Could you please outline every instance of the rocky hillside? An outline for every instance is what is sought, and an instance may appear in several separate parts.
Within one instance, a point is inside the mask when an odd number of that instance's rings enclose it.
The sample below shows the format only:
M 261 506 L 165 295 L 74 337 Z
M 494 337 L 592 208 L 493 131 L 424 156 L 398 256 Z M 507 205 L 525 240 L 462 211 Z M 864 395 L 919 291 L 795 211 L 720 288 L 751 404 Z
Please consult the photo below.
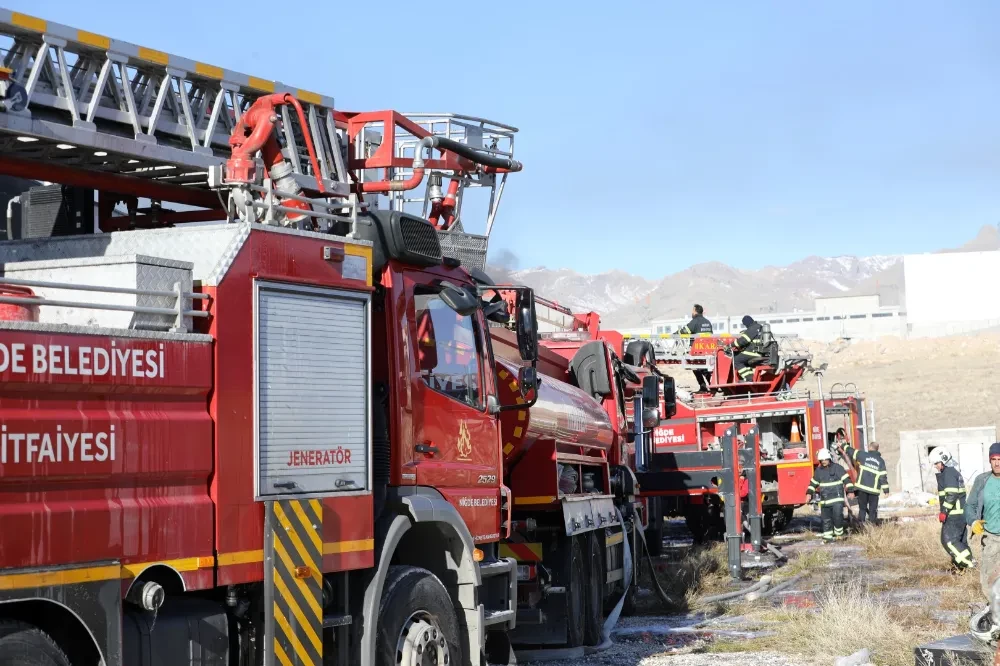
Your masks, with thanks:
M 605 325 L 623 327 L 641 325 L 653 319 L 687 315 L 693 302 L 703 303 L 710 312 L 786 311 L 812 308 L 816 297 L 878 293 L 886 305 L 901 304 L 904 293 L 902 259 L 897 255 L 821 257 L 812 256 L 785 266 L 770 266 L 754 271 L 740 269 L 718 262 L 698 264 L 654 282 L 620 270 L 589 276 L 568 269 L 552 270 L 540 267 L 518 270 L 512 254 L 502 253 L 490 259 L 493 278 L 518 282 L 533 287 L 542 295 L 578 311 L 596 311 L 602 313 Z M 958 248 L 943 251 L 976 251 L 1000 249 L 1000 229 L 986 225 L 973 240 Z

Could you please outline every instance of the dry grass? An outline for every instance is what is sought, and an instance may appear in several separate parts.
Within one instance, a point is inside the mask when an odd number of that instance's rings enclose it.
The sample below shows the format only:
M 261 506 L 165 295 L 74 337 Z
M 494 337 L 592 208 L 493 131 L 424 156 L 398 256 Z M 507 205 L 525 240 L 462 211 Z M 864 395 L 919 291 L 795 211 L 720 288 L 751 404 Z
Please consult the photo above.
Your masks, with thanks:
M 887 558 L 899 563 L 917 560 L 922 568 L 935 567 L 946 568 L 950 561 L 940 544 L 941 525 L 937 521 L 925 520 L 915 520 L 910 522 L 887 522 L 875 527 L 868 525 L 851 537 L 853 543 L 863 547 L 868 558 Z
M 774 575 L 776 583 L 782 579 L 786 579 L 801 574 L 825 570 L 831 562 L 832 558 L 830 551 L 818 548 L 798 554 L 795 558 L 790 560 L 785 566 L 775 571 Z
M 810 610 L 789 606 L 773 609 L 743 603 L 729 607 L 728 613 L 748 616 L 774 635 L 748 641 L 717 641 L 708 647 L 713 652 L 774 651 L 825 658 L 848 655 L 865 648 L 872 650 L 874 663 L 886 666 L 909 666 L 914 660 L 913 652 L 915 645 L 966 631 L 964 618 L 970 602 L 981 603 L 978 571 L 973 570 L 959 576 L 949 574 L 950 561 L 940 544 L 940 525 L 935 521 L 912 521 L 867 528 L 851 537 L 851 542 L 862 547 L 866 558 L 881 562 L 880 573 L 888 575 L 887 579 L 849 572 L 826 578 L 816 596 L 816 607 Z M 829 550 L 815 549 L 795 557 L 782 573 L 786 576 L 808 571 L 821 573 L 830 562 Z M 893 589 L 911 589 L 932 591 L 933 604 L 915 607 L 895 604 L 883 595 Z M 962 611 L 963 620 L 955 623 L 934 618 L 936 610 Z
M 880 599 L 863 583 L 852 577 L 829 582 L 817 593 L 815 613 L 789 607 L 761 614 L 759 618 L 774 621 L 768 628 L 774 635 L 748 641 L 717 643 L 710 646 L 712 651 L 733 651 L 764 650 L 831 658 L 851 654 L 865 648 L 871 650 L 874 662 L 882 666 L 910 666 L 913 662 L 913 649 L 916 644 L 942 636 L 952 629 L 931 618 L 929 609 L 917 609 L 894 606 Z
M 967 608 L 969 603 L 982 601 L 979 580 L 978 569 L 968 571 L 961 575 L 956 576 L 949 573 L 951 562 L 940 543 L 940 524 L 932 520 L 919 520 L 905 523 L 885 523 L 877 527 L 868 527 L 853 536 L 852 541 L 865 549 L 865 554 L 870 558 L 884 558 L 886 567 L 898 572 L 898 576 L 877 586 L 881 589 L 915 588 L 944 590 L 939 597 L 939 608 L 954 610 Z M 980 557 L 978 539 L 970 539 L 970 546 L 974 557 Z
M 712 544 L 707 546 L 694 548 L 681 560 L 674 562 L 666 562 L 659 565 L 656 574 L 657 580 L 662 588 L 676 602 L 665 610 L 671 612 L 686 612 L 696 601 L 697 597 L 725 590 L 729 580 L 724 544 Z M 644 565 L 642 574 L 641 585 L 650 589 L 652 585 L 648 578 L 648 570 Z M 657 608 L 643 609 L 652 612 L 664 612 L 659 599 L 648 602 Z

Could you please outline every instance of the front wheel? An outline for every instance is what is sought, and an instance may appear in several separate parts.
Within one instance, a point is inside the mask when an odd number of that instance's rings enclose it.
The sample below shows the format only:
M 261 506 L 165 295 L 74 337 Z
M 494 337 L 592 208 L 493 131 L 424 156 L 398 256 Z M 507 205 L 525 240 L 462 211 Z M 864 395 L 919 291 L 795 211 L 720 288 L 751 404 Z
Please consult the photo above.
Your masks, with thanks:
M 459 635 L 459 624 L 451 598 L 440 580 L 427 570 L 408 566 L 393 566 L 383 586 L 378 625 L 377 666 L 460 666 L 464 663 Z
M 7 666 L 70 666 L 69 660 L 48 634 L 28 624 L 14 621 L 2 621 L 0 625 L 0 664 Z

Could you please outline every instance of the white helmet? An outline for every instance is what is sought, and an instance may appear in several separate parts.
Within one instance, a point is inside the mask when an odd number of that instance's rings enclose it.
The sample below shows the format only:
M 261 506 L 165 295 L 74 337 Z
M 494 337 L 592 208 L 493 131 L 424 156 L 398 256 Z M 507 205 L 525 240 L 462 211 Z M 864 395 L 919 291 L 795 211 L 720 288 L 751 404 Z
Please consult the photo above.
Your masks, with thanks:
M 928 457 L 930 464 L 933 465 L 939 463 L 948 464 L 952 457 L 949 451 L 943 447 L 935 447 L 930 453 Z
M 833 460 L 829 450 L 826 448 L 821 448 L 817 453 L 817 460 L 820 461 L 829 460 Z

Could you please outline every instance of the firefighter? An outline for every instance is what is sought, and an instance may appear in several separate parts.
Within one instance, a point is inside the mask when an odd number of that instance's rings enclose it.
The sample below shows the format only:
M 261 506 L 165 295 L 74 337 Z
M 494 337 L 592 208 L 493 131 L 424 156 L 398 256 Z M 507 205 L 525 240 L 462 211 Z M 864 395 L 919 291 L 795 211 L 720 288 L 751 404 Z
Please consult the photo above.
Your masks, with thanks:
M 824 542 L 830 543 L 844 535 L 844 521 L 845 491 L 848 497 L 853 498 L 853 486 L 847 473 L 840 465 L 833 462 L 830 452 L 827 448 L 823 448 L 817 454 L 819 465 L 816 469 L 807 491 L 807 503 L 812 501 L 814 495 L 818 496 L 822 514 L 823 532 L 821 536 Z
M 991 469 L 978 475 L 974 481 L 965 510 L 965 521 L 972 528 L 973 535 L 981 535 L 982 550 L 980 568 L 980 577 L 981 589 L 987 600 L 991 602 L 991 589 L 1000 572 L 1000 441 L 991 445 L 989 451 L 989 461 Z
M 966 525 L 964 514 L 967 497 L 964 479 L 961 473 L 956 467 L 950 453 L 944 447 L 938 447 L 930 452 L 929 459 L 936 470 L 939 502 L 939 520 L 942 524 L 941 543 L 952 560 L 953 572 L 957 573 L 975 565 L 967 540 Z
M 682 334 L 696 335 L 701 334 L 711 334 L 713 331 L 712 323 L 703 315 L 703 307 L 699 304 L 694 304 L 692 310 L 692 320 L 685 326 L 680 328 L 678 332 Z M 703 369 L 695 369 L 693 372 L 698 382 L 700 392 L 710 392 L 709 385 L 709 380 L 712 371 Z
M 887 472 L 884 460 L 879 452 L 879 446 L 877 442 L 870 442 L 867 451 L 859 451 L 853 448 L 847 439 L 845 434 L 844 440 L 838 440 L 838 450 L 841 450 L 841 441 L 843 441 L 848 458 L 859 468 L 858 481 L 854 484 L 857 492 L 858 502 L 858 518 L 861 523 L 866 522 L 866 517 L 872 523 L 877 523 L 878 517 L 879 492 L 889 495 L 889 488 L 887 477 Z M 839 435 L 843 430 L 837 430 Z
M 762 328 L 751 316 L 747 315 L 742 318 L 744 329 L 733 344 L 735 354 L 734 359 L 734 366 L 740 380 L 749 381 L 753 375 L 753 368 L 750 364 L 762 358 L 763 346 L 761 338 Z

